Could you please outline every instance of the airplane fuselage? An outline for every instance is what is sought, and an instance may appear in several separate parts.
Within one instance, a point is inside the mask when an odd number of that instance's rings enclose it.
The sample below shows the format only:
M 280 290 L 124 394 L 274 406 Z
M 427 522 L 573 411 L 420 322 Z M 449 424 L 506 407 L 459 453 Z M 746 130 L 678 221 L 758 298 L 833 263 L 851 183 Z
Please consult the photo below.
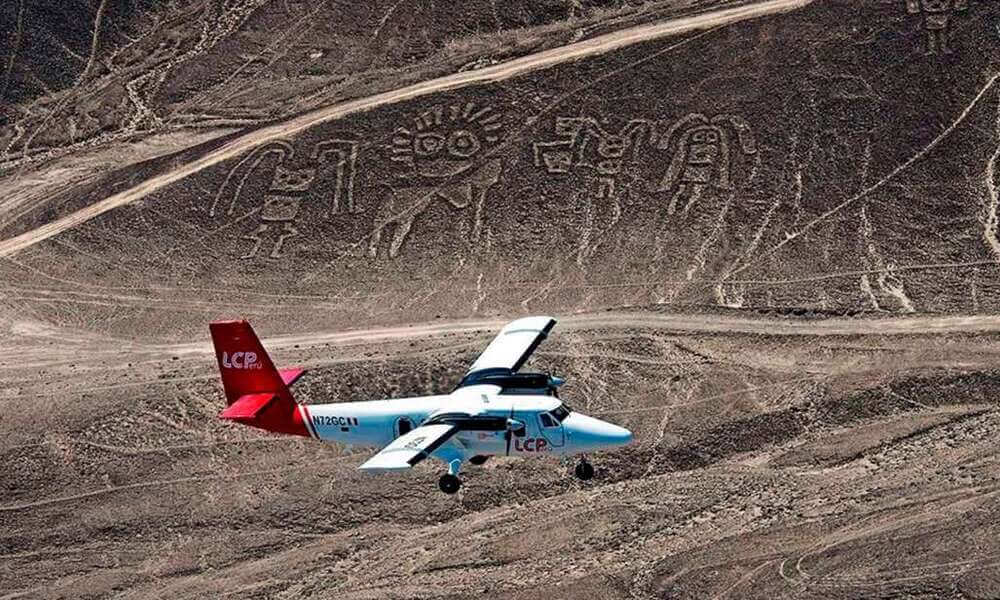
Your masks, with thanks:
M 469 455 L 493 456 L 516 455 L 523 456 L 560 455 L 582 453 L 620 445 L 630 437 L 624 429 L 572 411 L 563 421 L 541 416 L 563 405 L 558 399 L 548 396 L 493 394 L 483 393 L 478 401 L 482 403 L 479 413 L 483 419 L 513 419 L 524 424 L 523 431 L 507 440 L 506 429 L 488 430 L 488 425 L 481 430 L 460 432 L 454 436 Z M 310 436 L 320 440 L 354 446 L 381 447 L 420 425 L 448 404 L 450 395 L 437 395 L 413 398 L 307 405 L 298 405 Z M 585 426 L 595 426 L 618 435 L 601 444 Z

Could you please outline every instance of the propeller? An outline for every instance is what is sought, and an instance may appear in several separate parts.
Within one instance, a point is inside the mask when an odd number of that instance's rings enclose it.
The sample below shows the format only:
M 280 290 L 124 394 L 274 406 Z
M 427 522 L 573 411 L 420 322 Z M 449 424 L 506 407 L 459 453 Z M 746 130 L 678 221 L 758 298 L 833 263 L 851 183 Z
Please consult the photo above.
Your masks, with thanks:
M 512 403 L 509 417 L 508 418 L 506 429 L 504 435 L 506 442 L 506 455 L 509 456 L 510 452 L 511 443 L 513 435 L 513 431 L 511 428 L 511 423 L 513 422 L 514 408 Z
M 555 376 L 550 375 L 548 381 L 549 387 L 551 391 L 553 396 L 557 398 L 559 397 L 558 391 L 558 387 L 565 383 L 565 379 L 561 377 Z

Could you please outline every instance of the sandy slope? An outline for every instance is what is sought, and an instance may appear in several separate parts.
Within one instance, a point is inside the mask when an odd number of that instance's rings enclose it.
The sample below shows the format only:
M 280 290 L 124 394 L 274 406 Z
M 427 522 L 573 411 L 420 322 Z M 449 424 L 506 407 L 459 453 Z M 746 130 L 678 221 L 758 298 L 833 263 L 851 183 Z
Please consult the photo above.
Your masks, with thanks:
M 0 371 L 23 395 L 3 399 L 11 409 L 30 395 L 36 411 L 9 410 L 0 425 L 3 436 L 0 588 L 11 597 L 472 598 L 725 598 L 996 597 L 998 498 L 996 336 L 967 333 L 997 330 L 1000 319 L 988 317 L 799 321 L 705 315 L 685 316 L 616 312 L 565 317 L 532 366 L 568 376 L 564 397 L 582 411 L 608 416 L 637 432 L 633 447 L 593 457 L 600 475 L 587 485 L 574 480 L 560 461 L 503 459 L 465 470 L 462 493 L 448 498 L 434 488 L 441 466 L 430 462 L 404 474 L 371 478 L 355 468 L 367 455 L 328 445 L 261 434 L 214 419 L 222 402 L 218 384 L 206 342 L 188 344 L 188 357 L 136 346 L 134 358 L 113 368 L 88 368 L 83 357 L 39 371 L 17 362 Z M 457 374 L 502 321 L 469 321 L 268 339 L 266 343 L 295 365 L 319 361 L 295 391 L 305 402 L 425 393 Z M 22 323 L 14 334 L 35 339 L 39 351 L 59 348 L 58 331 Z M 88 352 L 105 343 L 67 330 Z M 349 353 L 322 347 L 324 342 L 353 344 Z M 116 387 L 93 389 L 105 379 Z

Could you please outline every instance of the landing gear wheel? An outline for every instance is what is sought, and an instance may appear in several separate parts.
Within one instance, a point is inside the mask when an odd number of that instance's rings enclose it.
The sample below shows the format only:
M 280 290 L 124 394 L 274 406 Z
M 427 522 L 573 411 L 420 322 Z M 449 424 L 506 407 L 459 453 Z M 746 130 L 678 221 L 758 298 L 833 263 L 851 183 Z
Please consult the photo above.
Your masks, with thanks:
M 586 481 L 591 479 L 594 474 L 594 468 L 589 462 L 581 461 L 575 466 L 575 474 L 578 479 Z
M 486 463 L 490 456 L 482 455 L 477 455 L 469 458 L 469 463 L 473 465 L 480 466 Z
M 457 492 L 461 486 L 461 480 L 456 476 L 449 474 L 444 474 L 439 480 L 439 487 L 441 491 L 447 494 L 453 494 Z

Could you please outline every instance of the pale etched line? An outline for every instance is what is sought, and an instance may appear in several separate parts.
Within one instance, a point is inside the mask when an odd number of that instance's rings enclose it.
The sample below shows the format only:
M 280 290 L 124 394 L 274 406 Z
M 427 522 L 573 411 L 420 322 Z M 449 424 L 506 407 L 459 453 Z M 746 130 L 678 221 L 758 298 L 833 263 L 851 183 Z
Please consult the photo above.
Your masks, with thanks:
M 16 296 L 6 299 L 12 301 L 20 301 L 53 305 L 85 305 L 118 308 L 129 305 L 119 302 L 111 301 L 87 300 L 68 298 L 36 297 L 26 296 Z M 196 311 L 207 314 L 218 313 L 218 306 L 213 307 L 209 305 L 199 306 L 190 306 L 183 303 L 176 302 L 174 303 L 164 303 L 155 307 L 159 310 L 177 312 L 187 312 Z M 243 310 L 252 311 L 252 314 L 262 314 L 269 308 L 277 308 L 276 306 L 260 305 L 247 304 L 231 306 L 231 310 Z M 150 307 L 135 303 L 134 308 L 148 309 Z
M 12 264 L 21 269 L 32 272 L 46 279 L 61 283 L 79 287 L 87 284 L 85 284 L 72 280 L 62 278 L 55 276 L 35 267 L 8 257 L 3 257 L 7 261 Z
M 223 440 L 201 443 L 184 444 L 153 447 L 129 447 L 117 446 L 79 439 L 70 438 L 70 444 L 79 444 L 128 455 L 136 455 L 156 453 L 168 453 L 178 451 L 200 449 L 239 444 L 256 445 L 261 444 L 265 445 L 276 444 L 284 445 L 300 441 L 298 438 L 286 437 L 228 440 Z M 52 445 L 54 442 L 44 442 L 38 445 Z
M 748 582 L 761 570 L 765 567 L 775 562 L 778 559 L 774 559 L 762 563 L 742 577 L 732 585 L 713 597 L 712 600 L 720 600 L 732 591 L 741 585 Z
M 9 155 L 11 150 L 19 140 L 23 137 L 27 130 L 25 128 L 20 122 L 15 122 L 13 125 L 14 135 L 0 153 L 0 159 L 4 158 Z
M 802 566 L 803 561 L 810 556 L 820 555 L 837 546 L 841 546 L 845 544 L 900 529 L 910 524 L 930 519 L 939 520 L 945 511 L 961 505 L 983 499 L 998 494 L 997 490 L 960 498 L 941 507 L 936 506 L 901 517 L 896 517 L 868 528 L 867 523 L 880 519 L 880 514 L 872 515 L 855 524 L 847 526 L 840 530 L 834 532 L 826 539 L 834 538 L 821 548 L 822 541 L 813 546 L 798 558 L 796 562 L 796 570 L 803 578 L 798 584 L 803 586 L 810 577 L 808 573 Z M 922 500 L 925 505 L 942 498 Z M 942 497 L 946 498 L 953 492 L 948 492 Z
M 325 6 L 327 2 L 319 2 L 314 10 L 305 14 L 283 32 L 271 43 L 253 57 L 246 61 L 221 83 L 203 92 L 197 97 L 185 102 L 189 106 L 194 105 L 205 96 L 211 94 L 213 90 L 222 90 L 256 60 L 275 48 L 274 56 L 267 64 L 265 68 L 269 68 L 281 57 L 287 54 L 288 49 L 297 45 L 304 35 L 310 32 L 315 25 L 315 15 Z M 307 20 L 311 22 L 292 43 L 286 45 L 286 49 L 284 53 L 275 50 L 282 42 Z M 207 104 L 207 108 L 213 108 L 226 101 L 240 94 L 246 89 L 238 85 L 230 92 L 225 94 L 218 99 Z M 373 37 L 377 37 L 377 32 Z
M 19 51 L 23 32 L 23 20 L 24 16 L 25 0 L 20 0 L 18 12 L 17 23 L 12 49 L 7 64 L 4 76 L 3 85 L 0 89 L 0 102 L 5 98 L 18 52 Z
M 165 480 L 159 480 L 121 485 L 82 493 L 4 506 L 0 506 L 0 512 L 12 512 L 86 499 L 110 494 L 126 490 L 169 486 L 187 483 L 195 483 L 207 481 L 235 479 L 263 475 L 287 473 L 310 469 L 321 463 L 329 463 L 357 457 L 367 453 L 361 452 L 331 458 L 296 467 L 285 466 L 273 469 L 237 473 L 187 477 Z
M 645 358 L 640 356 L 633 356 L 599 352 L 589 353 L 573 353 L 554 351 L 546 351 L 538 350 L 533 355 L 537 357 L 555 357 L 577 359 L 581 359 L 585 358 L 590 359 L 594 358 L 621 363 L 628 363 L 638 365 L 646 365 L 659 367 L 678 366 L 691 366 L 705 364 L 705 360 L 694 360 L 666 361 L 658 359 Z
M 21 149 L 22 156 L 27 156 L 31 145 L 37 135 L 42 133 L 55 116 L 66 106 L 72 98 L 72 95 L 67 94 L 56 104 L 55 108 L 51 111 L 25 140 Z
M 657 465 L 657 460 L 660 456 L 658 449 L 667 432 L 667 426 L 676 406 L 689 404 L 691 399 L 700 387 L 701 381 L 699 380 L 696 385 L 687 386 L 685 399 L 683 403 L 669 403 L 663 406 L 656 407 L 663 409 L 663 414 L 657 428 L 657 436 L 650 446 L 652 451 L 644 473 L 644 477 L 648 477 L 652 475 Z
M 872 156 L 871 145 L 871 139 L 867 137 L 862 158 L 862 164 L 860 169 L 859 182 L 861 188 L 864 189 L 867 185 L 868 178 L 870 174 L 871 160 Z
M 686 273 L 686 278 L 689 282 L 699 270 L 704 270 L 706 257 L 708 256 L 708 250 L 718 242 L 723 230 L 726 225 L 726 215 L 733 204 L 733 198 L 736 194 L 729 194 L 726 198 L 726 203 L 722 205 L 711 231 L 704 239 Z
M 716 219 L 712 230 L 705 238 L 694 258 L 692 263 L 686 271 L 686 278 L 689 282 L 699 270 L 704 270 L 708 252 L 711 247 L 717 243 L 725 226 L 725 218 L 732 204 L 735 194 L 730 192 Z
M 61 49 L 70 57 L 79 62 L 83 65 L 87 65 L 88 59 L 75 52 L 70 48 L 61 40 L 54 35 L 47 32 L 46 35 L 46 39 Z M 51 90 L 46 88 L 47 92 L 51 94 Z
M 255 296 L 316 302 L 311 308 L 321 309 L 336 308 L 344 301 L 353 302 L 386 298 L 396 292 L 382 292 L 367 294 L 358 293 L 329 295 L 311 294 L 276 294 L 251 290 L 202 287 L 181 287 L 161 286 L 147 287 L 97 285 L 55 277 L 26 264 L 7 258 L 5 259 L 20 267 L 34 272 L 48 279 L 81 287 L 85 286 L 95 290 L 110 290 L 154 292 L 205 292 L 229 295 Z M 546 294 L 568 290 L 652 288 L 665 284 L 681 284 L 700 283 L 708 285 L 716 284 L 716 280 L 665 280 L 659 279 L 616 283 L 555 286 L 552 278 L 537 282 L 525 281 L 493 286 L 482 286 L 478 291 L 491 292 L 518 289 L 544 289 Z M 774 280 L 732 280 L 727 283 L 765 286 L 794 284 L 881 273 L 880 268 L 830 273 L 801 278 Z M 983 266 L 996 266 L 995 260 L 983 260 L 954 263 L 935 263 L 894 266 L 893 271 L 949 269 L 956 269 Z M 19 288 L 9 286 L 3 289 L 24 294 L 62 294 L 102 298 L 106 295 L 69 290 L 49 290 L 34 288 Z M 451 292 L 468 293 L 477 292 L 475 287 L 452 288 Z M 149 296 L 135 297 L 137 301 L 161 302 L 165 301 Z M 526 300 L 536 299 L 539 295 L 533 295 Z
M 873 228 L 867 216 L 867 203 L 862 205 L 860 212 L 859 235 L 858 245 L 862 256 L 874 254 L 874 247 L 872 239 Z M 878 300 L 871 285 L 868 272 L 861 274 L 859 283 L 861 291 L 866 295 L 871 303 L 874 310 L 879 311 L 881 310 Z M 870 265 L 865 258 L 865 265 Z
M 879 181 L 830 209 L 809 222 L 796 232 L 786 235 L 786 239 L 782 240 L 772 248 L 733 272 L 733 274 L 739 273 L 756 264 L 765 257 L 775 253 L 791 241 L 796 239 L 823 221 L 836 214 L 848 206 L 879 189 L 925 156 L 951 134 L 964 121 L 986 93 L 1000 78 L 1000 71 L 992 76 L 952 124 L 948 127 L 926 146 Z
M 813 584 L 826 587 L 847 586 L 857 587 L 880 586 L 942 576 L 943 575 L 952 576 L 961 575 L 969 572 L 999 566 L 1000 562 L 980 565 L 976 565 L 976 562 L 996 555 L 979 559 L 972 559 L 960 561 L 947 562 L 893 570 L 885 574 L 898 575 L 930 569 L 945 567 L 945 570 L 881 580 L 867 580 L 856 578 L 826 578 Z
M 472 313 L 474 314 L 478 313 L 481 305 L 485 301 L 487 294 L 482 289 L 482 282 L 484 273 L 480 272 L 477 278 L 475 295 L 472 309 Z
M 793 321 L 761 318 L 757 319 L 719 316 L 643 315 L 625 312 L 570 315 L 560 319 L 560 329 L 570 331 L 623 328 L 651 328 L 684 331 L 746 333 L 765 333 L 771 335 L 908 335 L 934 333 L 980 331 L 1000 331 L 1000 316 L 992 315 L 942 317 L 907 317 L 864 319 L 829 319 L 821 321 Z M 266 338 L 265 345 L 269 348 L 285 348 L 296 345 L 309 347 L 327 344 L 370 343 L 380 340 L 398 340 L 459 333 L 480 334 L 482 330 L 494 330 L 505 324 L 508 320 L 500 318 L 474 321 L 458 321 L 383 328 L 359 329 L 343 331 L 321 331 Z M 193 343 L 144 345 L 143 349 L 177 353 L 208 354 L 213 351 L 209 343 L 199 341 Z
M 930 410 L 934 410 L 934 408 L 930 406 L 911 399 L 903 396 L 895 392 L 888 385 L 883 389 L 887 394 L 919 408 Z
M 867 273 L 861 275 L 860 281 L 859 285 L 862 293 L 865 294 L 871 303 L 873 310 L 878 311 L 882 310 L 875 295 Z
M 774 202 L 764 216 L 751 242 L 739 258 L 735 261 L 730 269 L 722 278 L 717 287 L 717 297 L 723 300 L 722 285 L 735 270 L 739 264 L 748 259 L 756 250 L 774 214 L 781 205 L 781 195 L 776 195 Z M 802 171 L 800 166 L 796 172 L 794 179 L 795 191 L 794 197 L 795 205 L 801 205 L 803 186 Z
M 867 269 L 865 270 L 842 271 L 806 277 L 772 280 L 759 279 L 737 280 L 732 280 L 728 283 L 737 283 L 767 285 L 778 285 L 810 282 L 869 274 L 881 274 L 883 269 Z M 978 261 L 935 263 L 917 264 L 898 266 L 893 265 L 893 271 L 926 270 L 938 269 L 961 268 L 980 266 L 990 266 L 998 264 L 993 260 L 980 260 Z
M 862 237 L 859 243 L 870 258 L 872 262 L 864 261 L 868 265 L 876 265 L 879 271 L 876 281 L 881 293 L 897 298 L 904 313 L 916 313 L 915 307 L 905 291 L 905 283 L 895 271 L 895 265 L 887 260 L 878 252 L 873 238 L 874 228 L 867 215 L 867 201 L 861 206 L 859 232 Z M 862 274 L 860 282 L 861 291 L 868 294 L 869 298 L 876 310 L 880 310 L 880 306 L 874 293 L 868 274 Z
M 100 28 L 108 0 L 100 0 L 96 13 L 93 26 L 93 30 L 91 42 L 90 54 L 83 70 L 77 80 L 78 83 L 83 81 L 90 72 L 96 60 L 100 37 Z
M 985 240 L 998 262 L 1000 262 L 1000 241 L 997 236 L 998 220 L 998 191 L 996 187 L 995 169 L 997 160 L 1000 155 L 1000 143 L 988 161 L 984 177 L 988 195 L 983 235 Z M 996 126 L 996 133 L 1000 138 L 1000 98 L 998 98 L 998 104 Z
M 98 391 L 105 391 L 137 387 L 151 387 L 182 382 L 213 381 L 219 379 L 217 374 L 161 378 L 86 388 L 74 388 L 72 394 L 83 394 Z M 391 359 L 398 359 L 437 355 L 441 353 L 463 350 L 475 349 L 481 346 L 480 341 L 471 341 L 462 343 L 435 347 L 410 352 L 388 353 L 382 358 Z M 355 363 L 362 363 L 380 359 L 361 355 L 350 355 L 346 356 L 302 361 L 296 362 L 300 367 L 313 369 Z M 11 396 L 0 397 L 0 404 L 29 398 L 52 397 L 67 397 L 67 391 L 58 392 L 34 392 Z M 38 363 L 47 365 L 64 364 L 68 361 Z M 112 352 L 105 352 L 101 354 L 115 354 Z M 140 354 L 139 350 L 130 355 Z
M 894 271 L 894 267 L 890 262 L 885 268 L 877 280 L 880 288 L 885 292 L 892 296 L 897 298 L 901 305 L 904 312 L 908 313 L 912 313 L 916 312 L 915 307 L 905 291 L 905 285 L 901 278 L 896 275 Z
M 667 404 L 630 409 L 611 409 L 588 413 L 595 416 L 634 414 L 657 411 L 678 407 L 693 406 L 716 400 L 745 394 L 767 389 L 800 383 L 809 382 L 815 383 L 829 379 L 832 376 L 813 376 L 789 379 L 762 385 L 749 387 L 704 397 L 699 399 L 680 403 Z

